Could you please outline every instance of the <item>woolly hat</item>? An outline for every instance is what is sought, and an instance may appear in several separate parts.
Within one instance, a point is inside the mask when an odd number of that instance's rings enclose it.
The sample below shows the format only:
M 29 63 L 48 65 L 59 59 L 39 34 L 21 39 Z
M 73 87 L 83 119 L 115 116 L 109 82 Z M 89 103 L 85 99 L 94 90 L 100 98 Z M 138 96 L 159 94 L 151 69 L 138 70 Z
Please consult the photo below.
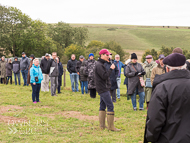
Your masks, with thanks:
M 131 59 L 138 59 L 136 54 L 134 53 L 131 54 Z
M 184 55 L 182 54 L 176 53 L 175 53 L 168 55 L 165 59 L 164 57 L 163 63 L 166 65 L 173 67 L 177 67 L 182 66 L 186 63 L 186 59 Z
M 94 57 L 94 55 L 95 54 L 91 53 L 90 52 L 89 57 L 92 56 Z

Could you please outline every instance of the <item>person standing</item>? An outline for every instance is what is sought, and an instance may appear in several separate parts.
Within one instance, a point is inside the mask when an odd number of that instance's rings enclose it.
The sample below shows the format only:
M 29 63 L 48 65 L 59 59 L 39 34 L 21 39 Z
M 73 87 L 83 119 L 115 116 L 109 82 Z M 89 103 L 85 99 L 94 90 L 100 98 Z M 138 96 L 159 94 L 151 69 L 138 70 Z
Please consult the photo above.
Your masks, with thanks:
M 67 69 L 70 74 L 71 85 L 72 91 L 73 92 L 79 92 L 78 85 L 79 76 L 76 71 L 76 66 L 77 62 L 76 57 L 73 53 L 71 56 L 71 58 L 68 62 L 67 65 Z
M 83 55 L 82 54 L 79 58 L 79 61 L 77 61 L 75 69 L 77 73 L 79 76 L 80 85 L 81 85 L 80 76 L 79 72 L 80 74 L 80 69 L 81 65 L 84 60 L 85 59 Z
M 132 53 L 131 56 L 131 61 L 126 68 L 126 69 L 125 73 L 128 78 L 128 93 L 131 97 L 132 104 L 133 106 L 133 110 L 136 111 L 137 111 L 136 100 L 136 95 L 138 94 L 140 98 L 139 101 L 139 110 L 144 110 L 144 98 L 145 96 L 144 89 L 141 85 L 139 78 L 139 76 L 142 76 L 146 74 L 146 73 L 143 68 L 141 64 L 137 62 L 137 58 L 138 59 L 136 54 L 134 53 Z
M 37 58 L 33 60 L 33 64 L 31 68 L 30 69 L 30 81 L 32 88 L 32 97 L 33 103 L 35 103 L 40 102 L 39 97 L 40 90 L 41 86 L 41 82 L 43 79 L 43 77 L 41 69 L 39 65 L 39 58 L 38 60 Z
M 153 68 L 157 66 L 157 63 L 153 61 L 153 59 L 152 55 L 147 55 L 146 58 L 146 60 L 144 64 L 143 65 L 143 69 L 145 70 L 146 74 L 145 76 L 144 74 L 144 80 L 146 84 L 145 85 L 145 89 L 144 87 L 145 93 L 145 99 L 147 106 L 147 110 L 148 108 L 149 102 L 151 97 L 152 91 L 151 76 L 151 75 Z
M 100 96 L 100 100 L 99 117 L 100 129 L 104 129 L 106 128 L 105 124 L 106 112 L 105 110 L 107 106 L 107 116 L 108 130 L 115 131 L 120 131 L 119 129 L 115 128 L 114 123 L 114 107 L 113 103 L 111 99 L 110 90 L 111 87 L 110 76 L 112 72 L 115 68 L 115 66 L 113 63 L 108 71 L 104 65 L 104 63 L 109 59 L 109 55 L 112 54 L 106 49 L 102 49 L 99 53 L 100 57 L 97 62 L 95 66 L 95 81 L 96 89 L 98 93 Z
M 124 74 L 125 78 L 124 82 L 124 86 L 125 84 L 127 89 L 126 96 L 127 94 L 127 100 L 130 100 L 130 98 L 128 94 L 128 78 L 126 74 L 126 69 L 127 65 L 131 62 L 131 59 L 127 59 L 129 60 L 125 61 Z
M 20 67 L 24 82 L 24 85 L 22 86 L 26 86 L 27 85 L 28 87 L 27 80 L 28 70 L 30 63 L 28 58 L 24 52 L 22 52 L 22 59 L 20 61 Z
M 40 65 L 41 71 L 42 69 L 43 79 L 41 83 L 41 91 L 45 92 L 49 92 L 49 78 L 50 80 L 49 75 L 50 69 L 49 64 L 50 60 L 49 62 L 49 55 L 50 54 L 46 53 L 44 59 L 43 58 Z
M 148 110 L 147 115 L 146 127 L 145 134 L 145 138 L 144 143 L 152 142 L 157 143 L 188 143 L 190 140 L 190 124 L 189 120 L 190 116 L 190 110 L 189 106 L 190 104 L 190 100 L 189 96 L 190 90 L 189 86 L 190 84 L 190 73 L 187 69 L 186 64 L 186 59 L 184 55 L 177 53 L 173 53 L 166 57 L 163 61 L 164 65 L 166 65 L 166 69 L 167 73 L 160 75 L 156 76 L 153 85 L 153 91 Z
M 96 89 L 94 75 L 94 71 L 96 62 L 94 58 L 94 54 L 92 53 L 90 53 L 89 56 L 88 60 L 86 62 L 85 71 L 88 76 L 88 88 L 90 91 L 90 97 L 92 98 L 96 98 Z
M 81 87 L 81 91 L 83 95 L 84 93 L 84 89 L 85 87 L 85 92 L 87 95 L 88 91 L 88 83 L 87 79 L 88 75 L 86 74 L 85 69 L 86 61 L 84 60 L 81 65 L 80 69 L 80 73 Z
M 12 84 L 12 61 L 9 57 L 8 62 L 7 64 L 6 62 L 6 84 L 8 84 L 10 78 L 10 84 Z
M 18 83 L 20 86 L 20 61 L 18 61 L 18 57 L 15 57 L 13 62 L 12 65 L 12 70 L 14 74 L 15 85 L 17 85 L 17 77 L 18 79 Z
M 33 54 L 30 56 L 30 60 L 31 59 L 28 71 L 27 80 L 27 85 L 31 84 L 30 83 L 30 68 L 31 68 L 33 64 L 33 59 L 34 61 L 35 57 Z
M 165 57 L 165 56 L 161 54 L 160 56 L 159 54 L 158 65 L 152 69 L 151 76 L 151 85 L 153 85 L 153 82 L 156 75 L 160 75 L 165 73 L 165 67 L 163 63 L 163 61 Z
M 7 61 L 6 63 L 5 58 L 4 56 L 0 59 L 2 59 L 0 64 L 1 72 L 1 79 L 3 84 L 6 84 L 6 65 Z
M 126 66 L 120 61 L 120 57 L 117 53 L 117 55 L 115 55 L 115 60 L 114 61 L 116 64 L 119 71 L 118 73 L 117 80 L 118 89 L 117 90 L 117 98 L 120 99 L 120 91 L 121 77 L 121 68 L 124 68 Z
M 112 72 L 110 76 L 111 85 L 110 92 L 112 98 L 112 102 L 116 103 L 116 89 L 118 88 L 117 84 L 117 80 L 118 72 L 119 72 L 118 68 L 113 69 L 115 70 L 112 70 Z M 112 55 L 109 55 L 109 57 L 108 62 L 107 60 L 104 64 L 107 70 L 109 71 L 110 68 L 112 64 L 113 64 L 114 62 L 115 67 L 117 67 L 116 62 L 115 64 L 114 61 L 112 59 Z
M 49 68 L 50 66 L 50 71 L 49 75 L 51 83 L 51 95 L 54 96 L 58 96 L 56 94 L 56 90 L 58 87 L 58 78 L 59 74 L 58 63 L 56 57 L 57 59 L 57 54 L 58 53 L 54 52 L 52 54 L 52 59 L 50 60 L 50 64 Z
M 60 58 L 59 57 L 57 58 L 58 66 L 59 73 L 58 80 L 58 89 L 57 87 L 58 91 L 58 95 L 59 94 L 61 93 L 60 89 L 61 91 L 62 82 L 63 68 L 61 61 L 60 63 Z

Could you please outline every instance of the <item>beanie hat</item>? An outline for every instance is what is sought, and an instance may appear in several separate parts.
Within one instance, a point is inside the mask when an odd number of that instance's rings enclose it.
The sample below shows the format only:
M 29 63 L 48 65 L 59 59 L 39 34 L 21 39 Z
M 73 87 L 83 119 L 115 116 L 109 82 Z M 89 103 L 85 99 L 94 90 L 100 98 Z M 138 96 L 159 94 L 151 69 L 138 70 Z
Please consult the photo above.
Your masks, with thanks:
M 89 57 L 92 56 L 94 57 L 94 55 L 95 54 L 91 53 L 90 52 Z
M 138 59 L 136 54 L 134 53 L 131 54 L 131 59 Z
M 176 53 L 175 53 L 168 55 L 165 59 L 164 57 L 163 63 L 166 65 L 173 67 L 177 67 L 182 66 L 186 63 L 186 59 L 184 55 L 182 54 Z

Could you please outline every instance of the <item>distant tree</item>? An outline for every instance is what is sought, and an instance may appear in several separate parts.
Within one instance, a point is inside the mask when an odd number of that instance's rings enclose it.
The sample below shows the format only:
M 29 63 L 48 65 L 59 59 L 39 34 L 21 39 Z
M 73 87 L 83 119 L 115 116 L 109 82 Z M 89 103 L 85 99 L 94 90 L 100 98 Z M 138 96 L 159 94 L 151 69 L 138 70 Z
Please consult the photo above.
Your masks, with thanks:
M 148 55 L 152 55 L 154 60 L 157 60 L 159 55 L 158 56 L 158 52 L 154 49 L 148 50 L 150 49 L 146 50 L 142 57 L 141 62 L 144 63 L 146 59 L 147 54 Z
M 88 49 L 91 48 L 95 47 L 98 48 L 103 48 L 104 44 L 103 42 L 95 40 L 94 40 L 90 42 L 86 48 Z
M 171 48 L 163 46 L 162 46 L 159 52 L 159 55 L 162 54 L 166 56 L 170 55 L 172 52 L 174 48 L 175 47 L 169 47 Z
M 190 52 L 187 52 L 189 53 L 185 53 L 187 54 L 185 55 L 186 59 L 190 59 Z

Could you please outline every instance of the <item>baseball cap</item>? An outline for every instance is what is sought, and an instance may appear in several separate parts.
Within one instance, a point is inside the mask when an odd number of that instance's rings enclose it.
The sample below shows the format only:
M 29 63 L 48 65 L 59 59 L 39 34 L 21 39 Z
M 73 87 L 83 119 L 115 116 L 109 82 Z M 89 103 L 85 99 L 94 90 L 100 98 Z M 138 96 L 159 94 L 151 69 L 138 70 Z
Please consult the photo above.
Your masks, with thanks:
M 106 55 L 110 55 L 111 53 L 106 49 L 102 49 L 101 51 L 100 49 L 99 55 L 106 54 Z

